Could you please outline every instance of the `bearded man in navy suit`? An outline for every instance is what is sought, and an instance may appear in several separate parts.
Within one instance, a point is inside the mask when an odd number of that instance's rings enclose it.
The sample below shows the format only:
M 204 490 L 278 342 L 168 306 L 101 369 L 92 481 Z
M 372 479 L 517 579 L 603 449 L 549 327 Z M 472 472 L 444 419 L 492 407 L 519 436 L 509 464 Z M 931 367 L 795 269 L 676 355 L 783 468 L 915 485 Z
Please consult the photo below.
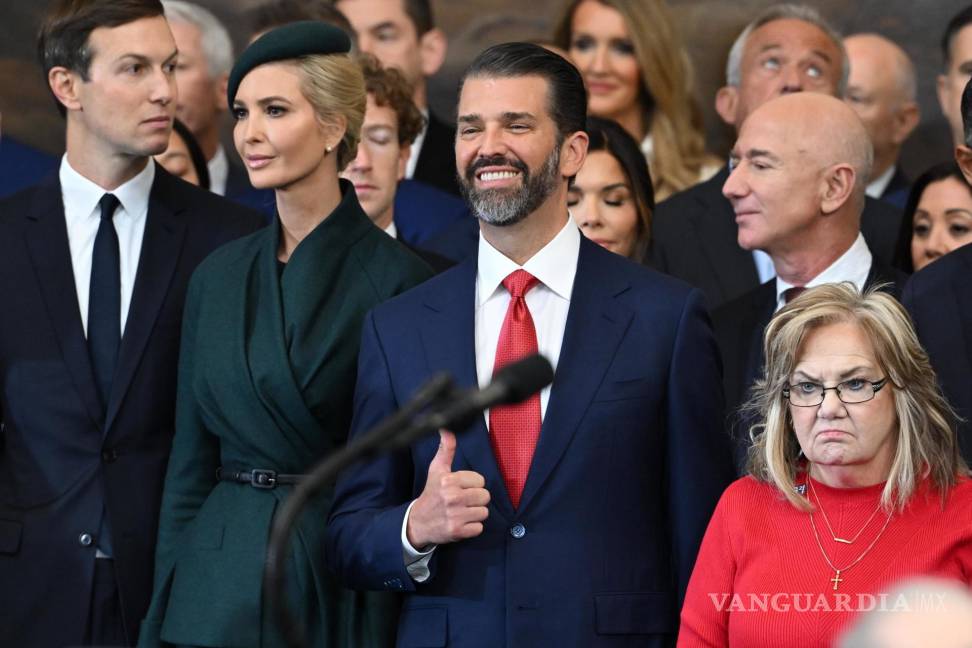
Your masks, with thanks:
M 586 96 L 579 72 L 564 59 L 532 44 L 510 43 L 485 50 L 465 73 L 459 102 L 456 156 L 465 195 L 482 226 L 477 256 L 375 309 L 366 320 L 360 357 L 353 436 L 362 432 L 401 406 L 433 373 L 449 371 L 463 387 L 488 384 L 494 369 L 526 353 L 539 351 L 556 367 L 554 383 L 520 405 L 495 407 L 466 429 L 417 442 L 409 450 L 362 465 L 340 479 L 329 525 L 328 561 L 351 587 L 406 592 L 397 645 L 499 648 L 503 646 L 662 646 L 674 640 L 681 596 L 712 509 L 731 474 L 729 452 L 723 433 L 719 359 L 699 292 L 604 250 L 583 237 L 567 212 L 567 187 L 587 157 Z

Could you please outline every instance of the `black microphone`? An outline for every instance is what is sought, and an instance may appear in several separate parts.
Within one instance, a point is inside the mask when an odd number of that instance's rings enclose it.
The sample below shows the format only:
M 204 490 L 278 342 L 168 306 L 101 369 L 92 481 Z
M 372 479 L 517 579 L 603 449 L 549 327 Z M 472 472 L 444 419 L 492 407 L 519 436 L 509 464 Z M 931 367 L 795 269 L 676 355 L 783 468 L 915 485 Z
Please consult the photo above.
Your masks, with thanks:
M 496 405 L 520 402 L 551 383 L 554 376 L 550 363 L 540 355 L 533 355 L 508 365 L 496 373 L 491 383 L 485 388 L 456 392 L 451 378 L 446 374 L 438 374 L 422 386 L 415 397 L 399 411 L 339 449 L 318 463 L 285 501 L 274 521 L 269 541 L 264 571 L 265 589 L 279 627 L 288 646 L 306 647 L 302 629 L 289 614 L 283 589 L 288 540 L 298 516 L 310 498 L 354 462 L 397 448 L 405 447 L 426 434 L 442 428 L 461 430 L 471 425 L 482 410 Z M 408 420 L 414 421 L 402 429 Z
M 482 411 L 493 406 L 521 402 L 553 382 L 554 371 L 548 360 L 538 353 L 509 364 L 504 367 L 495 374 L 490 384 L 481 389 L 471 389 L 460 393 L 454 402 L 442 408 L 438 408 L 419 418 L 394 438 L 394 444 L 399 447 L 409 445 L 416 439 L 431 431 L 443 428 L 460 431 L 471 425 Z

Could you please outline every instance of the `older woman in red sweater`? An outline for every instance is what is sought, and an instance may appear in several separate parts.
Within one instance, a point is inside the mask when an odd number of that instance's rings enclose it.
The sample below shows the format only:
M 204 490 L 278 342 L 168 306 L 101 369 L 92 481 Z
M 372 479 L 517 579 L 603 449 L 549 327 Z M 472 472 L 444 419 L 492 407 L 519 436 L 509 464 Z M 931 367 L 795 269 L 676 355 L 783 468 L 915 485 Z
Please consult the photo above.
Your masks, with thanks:
M 829 646 L 859 611 L 923 604 L 918 601 L 889 600 L 886 594 L 899 579 L 928 574 L 972 584 L 972 482 L 958 450 L 952 412 L 937 387 L 934 373 L 903 308 L 889 295 L 879 292 L 858 293 L 850 284 L 832 284 L 809 290 L 781 310 L 767 327 L 764 345 L 766 375 L 757 384 L 749 407 L 762 422 L 754 428 L 748 475 L 729 486 L 718 505 L 703 541 L 682 609 L 678 646 L 762 646 L 811 648 Z

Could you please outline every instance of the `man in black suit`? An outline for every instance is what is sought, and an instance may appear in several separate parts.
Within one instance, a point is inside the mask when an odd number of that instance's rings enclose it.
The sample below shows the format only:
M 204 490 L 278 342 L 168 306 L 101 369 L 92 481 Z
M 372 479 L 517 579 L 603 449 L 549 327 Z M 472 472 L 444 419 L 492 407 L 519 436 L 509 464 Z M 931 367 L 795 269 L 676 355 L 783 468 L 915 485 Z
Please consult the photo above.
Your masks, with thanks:
M 960 447 L 965 460 L 972 463 L 972 359 L 972 245 L 965 245 L 943 256 L 913 275 L 905 287 L 902 300 L 912 316 L 920 340 L 928 353 L 942 388 L 949 401 L 963 420 L 958 427 Z M 966 84 L 961 100 L 961 107 L 966 143 L 956 147 L 955 157 L 966 179 L 972 184 L 972 81 Z
M 751 112 L 772 98 L 801 91 L 821 93 L 837 97 L 844 95 L 848 72 L 847 58 L 839 35 L 815 10 L 807 6 L 786 4 L 770 7 L 749 24 L 734 43 L 727 64 L 727 85 L 719 90 L 716 97 L 716 109 L 723 120 L 737 130 Z M 654 215 L 650 261 L 655 268 L 684 280 L 702 290 L 711 309 L 742 294 L 774 276 L 773 263 L 763 254 L 742 249 L 736 242 L 737 228 L 731 205 L 722 194 L 722 187 L 729 175 L 729 168 L 724 168 L 711 179 L 675 195 L 658 205 Z M 889 262 L 893 254 L 901 216 L 899 211 L 878 201 L 868 200 L 863 214 L 861 229 L 873 254 Z
M 878 34 L 862 33 L 845 37 L 844 42 L 850 63 L 850 72 L 845 100 L 858 115 L 868 130 L 874 150 L 874 163 L 866 190 L 867 196 L 882 200 L 903 210 L 910 188 L 910 182 L 898 164 L 902 146 L 920 121 L 920 110 L 916 100 L 916 81 L 914 65 L 905 51 L 894 42 Z
M 184 296 L 194 267 L 218 245 L 258 228 L 263 218 L 169 175 L 149 158 L 167 148 L 175 108 L 175 44 L 158 0 L 60 0 L 41 28 L 39 47 L 49 85 L 66 120 L 66 152 L 56 178 L 0 202 L 0 288 L 4 313 L 0 324 L 0 644 L 40 648 L 70 645 L 131 646 L 149 601 L 162 482 L 173 431 L 176 374 Z
M 427 126 L 417 137 L 406 166 L 405 177 L 428 184 L 455 195 L 460 195 L 456 177 L 454 148 L 455 128 L 435 116 L 429 110 L 427 94 L 427 79 L 436 73 L 445 61 L 447 42 L 444 32 L 435 27 L 433 14 L 430 0 L 336 0 L 335 5 L 349 20 L 355 31 L 360 50 L 373 55 L 386 67 L 397 67 L 402 71 L 413 90 L 413 99 L 427 120 Z
M 713 315 L 714 328 L 723 359 L 724 383 L 730 426 L 737 442 L 737 464 L 741 465 L 748 438 L 748 421 L 734 414 L 747 398 L 750 387 L 763 370 L 762 335 L 773 314 L 799 292 L 825 283 L 852 282 L 860 291 L 868 286 L 898 280 L 896 273 L 874 256 L 859 229 L 873 155 L 868 133 L 852 109 L 836 98 L 814 93 L 802 93 L 770 100 L 756 110 L 743 125 L 730 157 L 733 170 L 725 183 L 724 194 L 731 203 L 738 226 L 738 245 L 746 251 L 761 250 L 770 256 L 777 276 L 717 309 Z

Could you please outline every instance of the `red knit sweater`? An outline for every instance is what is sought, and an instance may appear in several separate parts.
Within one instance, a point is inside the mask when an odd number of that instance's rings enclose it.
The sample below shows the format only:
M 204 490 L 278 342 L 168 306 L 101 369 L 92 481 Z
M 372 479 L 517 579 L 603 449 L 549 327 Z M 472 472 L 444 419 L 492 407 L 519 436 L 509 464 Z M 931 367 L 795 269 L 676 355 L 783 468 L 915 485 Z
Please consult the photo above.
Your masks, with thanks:
M 714 646 L 796 648 L 830 647 L 857 614 L 872 608 L 933 605 L 934 601 L 904 601 L 884 596 L 901 579 L 920 575 L 945 577 L 972 585 L 972 480 L 963 480 L 949 495 L 945 504 L 926 484 L 920 488 L 900 515 L 896 513 L 875 545 L 858 564 L 842 572 L 838 592 L 833 590 L 834 571 L 828 566 L 814 537 L 809 515 L 795 508 L 771 485 L 747 477 L 734 482 L 723 495 L 708 526 L 686 594 L 678 643 L 678 647 Z M 814 480 L 813 487 L 838 537 L 853 538 L 873 513 L 884 485 L 853 489 L 833 489 Z M 819 510 L 813 517 L 821 542 L 834 566 L 842 569 L 857 558 L 877 536 L 888 515 L 882 510 L 877 513 L 853 545 L 834 542 Z

